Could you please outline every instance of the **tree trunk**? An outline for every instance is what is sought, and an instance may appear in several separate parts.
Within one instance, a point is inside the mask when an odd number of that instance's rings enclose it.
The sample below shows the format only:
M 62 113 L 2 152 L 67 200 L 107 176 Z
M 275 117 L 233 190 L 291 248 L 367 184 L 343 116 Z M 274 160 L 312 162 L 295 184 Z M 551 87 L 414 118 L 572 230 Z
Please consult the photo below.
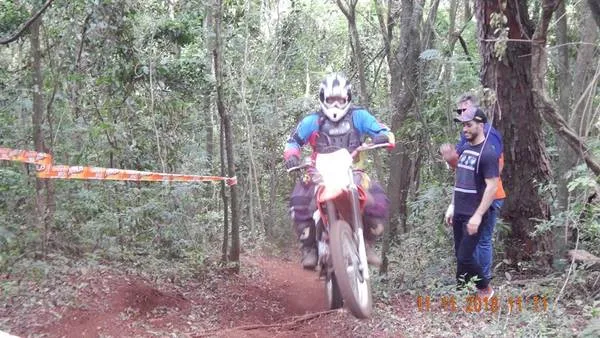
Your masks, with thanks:
M 220 127 L 215 127 L 218 125 L 215 120 L 214 109 L 214 98 L 212 94 L 214 89 L 207 85 L 203 92 L 202 104 L 204 108 L 204 112 L 209 115 L 206 117 L 210 123 L 205 126 L 206 130 L 205 139 L 206 137 L 206 146 L 207 160 L 210 170 L 217 170 L 215 158 L 216 159 L 217 154 L 215 152 L 216 145 L 215 130 L 220 130 Z M 215 46 L 213 37 L 214 27 L 213 11 L 207 9 L 203 28 L 207 47 L 206 54 L 207 60 L 212 60 L 212 52 Z M 211 70 L 213 78 L 214 76 L 215 78 L 214 65 L 206 65 Z M 220 139 L 220 133 L 219 136 L 219 141 Z
M 594 19 L 598 28 L 600 29 L 600 3 L 596 0 L 587 0 L 588 5 Z
M 557 19 L 556 28 L 556 42 L 559 47 L 557 52 L 558 56 L 556 68 L 557 80 L 558 107 L 561 114 L 565 120 L 569 121 L 571 109 L 569 109 L 572 92 L 572 80 L 570 75 L 568 35 L 568 24 L 565 1 L 560 1 L 557 8 L 556 15 Z M 554 179 L 557 183 L 557 211 L 563 211 L 567 209 L 569 205 L 569 194 L 567 186 L 568 182 L 564 175 L 577 163 L 577 157 L 571 156 L 558 156 L 558 163 L 555 172 Z M 554 253 L 560 256 L 566 251 L 568 243 L 568 222 L 562 232 L 556 231 L 554 234 Z M 571 151 L 568 143 L 559 138 L 557 141 L 558 151 L 559 154 L 567 154 Z
M 502 11 L 497 1 L 479 0 L 475 3 L 482 59 L 481 78 L 483 86 L 496 92 L 497 102 L 490 108 L 504 139 L 504 152 L 507 165 L 503 170 L 503 179 L 508 196 L 502 211 L 503 217 L 511 226 L 512 230 L 506 241 L 507 255 L 517 261 L 524 259 L 531 259 L 536 252 L 547 249 L 536 240 L 532 239 L 529 234 L 535 230 L 535 219 L 542 220 L 548 219 L 549 215 L 548 206 L 538 193 L 538 185 L 548 183 L 550 170 L 543 140 L 542 120 L 539 110 L 535 107 L 532 89 L 531 58 L 532 49 L 529 40 L 533 32 L 525 2 L 520 2 L 519 8 L 515 7 L 516 2 L 507 2 L 506 8 Z M 506 16 L 509 30 L 507 37 L 514 41 L 490 41 L 497 38 L 493 31 L 498 27 L 492 27 L 489 16 L 500 11 Z M 496 49 L 504 44 L 506 48 L 501 60 L 495 56 Z
M 31 23 L 30 30 L 30 39 L 32 59 L 32 92 L 33 98 L 32 111 L 32 118 L 34 149 L 39 152 L 51 153 L 51 149 L 46 148 L 45 137 L 43 129 L 44 119 L 44 100 L 43 96 L 44 84 L 42 65 L 42 56 L 40 40 L 40 35 L 41 17 L 39 17 Z M 45 258 L 48 250 L 48 245 L 51 235 L 55 204 L 54 197 L 54 187 L 52 182 L 48 179 L 42 179 L 36 178 L 36 209 L 38 225 L 41 229 L 41 248 L 42 256 Z
M 452 62 L 447 62 L 442 65 L 441 77 L 443 85 L 445 88 L 445 94 L 446 107 L 450 107 L 446 111 L 446 115 L 448 122 L 447 127 L 444 128 L 449 135 L 454 129 L 452 128 L 453 120 L 455 114 L 453 109 L 451 109 L 455 104 L 450 92 L 451 86 Z M 449 12 L 449 24 L 448 37 L 449 45 L 447 55 L 448 59 L 452 58 L 456 42 L 458 38 L 456 30 L 456 17 L 458 4 L 458 0 L 451 0 Z
M 351 35 L 351 42 L 354 61 L 356 65 L 359 77 L 360 91 L 358 96 L 362 105 L 368 108 L 370 104 L 367 82 L 365 72 L 365 66 L 362 54 L 362 49 L 359 37 L 359 35 L 356 23 L 356 10 L 357 0 L 350 0 L 345 7 L 341 0 L 335 0 L 338 6 L 347 19 L 348 23 L 348 27 Z
M 422 9 L 421 5 L 415 5 L 414 0 L 401 0 L 400 28 L 402 27 L 400 35 L 400 44 L 394 53 L 390 64 L 392 107 L 394 114 L 392 120 L 392 130 L 397 131 L 409 132 L 404 125 L 414 118 L 412 111 L 418 91 L 418 58 L 421 50 L 420 39 L 420 24 Z M 407 231 L 406 218 L 406 201 L 411 183 L 413 179 L 409 173 L 413 167 L 413 157 L 414 149 L 411 137 L 399 135 L 399 144 L 392 156 L 392 163 L 396 164 L 391 168 L 389 190 L 391 206 L 390 234 L 394 237 L 397 225 L 401 226 L 403 231 Z
M 561 114 L 565 120 L 569 121 L 570 117 L 570 101 L 572 91 L 569 62 L 568 27 L 567 23 L 566 6 L 564 1 L 560 1 L 557 11 L 557 23 L 556 27 L 557 45 L 560 46 L 557 52 L 558 56 L 557 69 L 557 79 L 558 105 Z M 559 156 L 558 161 L 555 178 L 557 183 L 558 210 L 566 210 L 568 203 L 568 197 L 567 182 L 564 177 L 565 173 L 576 164 L 577 158 L 573 156 Z M 558 143 L 559 154 L 566 154 L 570 152 L 569 144 L 559 138 Z
M 249 186 L 248 184 L 249 194 L 249 203 L 248 207 L 249 211 L 249 222 L 250 232 L 255 231 L 255 213 L 257 213 L 260 222 L 264 224 L 263 212 L 261 203 L 260 188 L 258 181 L 257 165 L 255 159 L 253 142 L 255 133 L 254 125 L 251 114 L 247 104 L 247 85 L 246 80 L 248 76 L 246 70 L 248 66 L 248 58 L 250 54 L 250 29 L 246 21 L 243 63 L 240 76 L 241 80 L 241 86 L 240 91 L 242 107 L 241 115 L 244 115 L 246 121 L 247 141 L 247 148 L 249 157 L 248 170 Z M 250 14 L 252 9 L 251 2 L 246 2 L 246 13 Z M 256 211 L 255 208 L 255 194 L 256 196 Z
M 595 52 L 598 47 L 596 43 L 599 29 L 594 24 L 592 13 L 582 3 L 582 17 L 580 23 L 580 39 L 582 43 L 577 47 L 577 56 L 574 67 L 573 84 L 571 109 L 574 113 L 570 116 L 569 125 L 576 131 L 579 136 L 587 137 L 591 128 L 594 124 L 593 117 L 593 112 L 594 106 L 592 102 L 596 93 L 598 81 L 596 74 L 599 70 L 594 66 L 595 56 Z M 591 71 L 596 68 L 596 71 Z
M 270 177 L 269 182 L 269 187 L 268 204 L 271 205 L 274 203 L 275 197 L 277 195 L 278 187 L 279 170 L 280 170 L 277 166 L 277 161 L 271 159 L 269 165 L 268 163 Z M 274 232 L 275 224 L 275 216 L 276 214 L 274 208 L 267 208 L 266 210 L 267 216 L 264 223 L 265 233 L 268 239 L 272 238 Z
M 229 247 L 228 241 L 229 237 L 229 212 L 228 207 L 229 207 L 226 189 L 226 185 L 224 181 L 221 181 L 221 195 L 223 202 L 223 222 L 224 224 L 223 229 L 222 252 L 222 256 L 221 261 L 225 263 L 228 261 L 228 255 L 227 255 Z M 226 172 L 225 147 L 225 135 L 222 121 L 219 135 L 220 145 L 220 157 L 221 167 L 220 171 L 222 177 L 226 176 Z
M 214 147 L 215 149 L 214 140 L 214 126 L 213 111 L 212 109 L 210 93 L 207 93 L 203 99 L 204 112 L 209 115 L 208 119 L 211 123 L 205 126 L 206 130 L 205 138 L 206 142 L 206 155 L 208 167 L 215 170 L 215 166 L 213 165 L 214 151 L 215 153 Z
M 472 12 L 471 1 L 472 0 L 464 0 L 463 4 L 464 6 L 464 24 L 466 25 L 471 18 L 473 14 Z
M 222 55 L 221 24 L 223 7 L 222 0 L 216 0 L 216 13 L 214 16 L 215 45 L 213 51 L 213 58 L 215 74 L 216 75 L 217 109 L 223 125 L 223 131 L 225 135 L 225 144 L 228 172 L 228 176 L 232 177 L 236 176 L 235 169 L 235 163 L 233 151 L 233 137 L 231 119 L 224 105 L 223 86 L 223 73 L 221 67 L 222 63 L 221 59 Z M 233 184 L 230 188 L 232 224 L 231 222 L 231 235 L 232 237 L 230 255 L 230 260 L 237 263 L 236 270 L 239 270 L 239 256 L 240 252 L 239 231 L 239 206 L 237 196 L 237 187 Z
M 391 0 L 387 0 L 387 5 L 384 12 L 384 6 L 380 2 L 380 0 L 373 0 L 373 4 L 376 10 L 377 15 L 384 44 L 384 52 L 385 58 L 390 66 L 392 62 L 391 49 L 391 43 L 390 43 L 393 33 L 393 27 L 394 25 L 391 19 Z M 390 219 L 388 221 L 388 226 L 384 234 L 382 252 L 382 264 L 380 267 L 380 273 L 385 274 L 388 270 L 389 262 L 387 255 L 390 247 L 392 230 L 392 215 L 390 215 Z M 390 197 L 390 205 L 394 205 L 394 200 Z M 387 87 L 391 87 L 389 83 Z M 387 184 L 391 184 L 391 178 L 389 183 Z M 390 192 L 388 188 L 388 195 Z
M 434 46 L 435 36 L 434 32 L 435 30 L 435 24 L 437 20 L 437 16 L 439 9 L 440 0 L 433 0 L 427 19 L 424 25 L 421 39 L 422 43 L 422 49 L 425 50 L 430 48 L 430 46 Z M 450 31 L 454 31 L 455 20 L 457 3 L 458 0 L 451 0 L 450 6 L 449 21 Z
M 422 7 L 413 0 L 402 0 L 399 25 L 402 27 L 400 35 L 400 44 L 391 56 L 389 61 L 391 88 L 391 101 L 393 114 L 392 123 L 392 130 L 399 134 L 397 138 L 399 141 L 392 155 L 391 163 L 395 164 L 391 167 L 388 185 L 388 192 L 390 200 L 390 216 L 389 225 L 384 240 L 384 264 L 379 271 L 385 272 L 387 268 L 387 260 L 386 256 L 390 241 L 395 239 L 399 225 L 404 233 L 409 230 L 406 219 L 408 213 L 407 206 L 407 199 L 411 184 L 415 180 L 412 176 L 414 165 L 413 161 L 414 144 L 408 135 L 402 135 L 402 132 L 408 132 L 404 125 L 414 119 L 413 105 L 419 91 L 418 80 L 418 58 L 421 51 L 420 30 Z M 389 41 L 391 41 L 391 35 L 388 35 Z

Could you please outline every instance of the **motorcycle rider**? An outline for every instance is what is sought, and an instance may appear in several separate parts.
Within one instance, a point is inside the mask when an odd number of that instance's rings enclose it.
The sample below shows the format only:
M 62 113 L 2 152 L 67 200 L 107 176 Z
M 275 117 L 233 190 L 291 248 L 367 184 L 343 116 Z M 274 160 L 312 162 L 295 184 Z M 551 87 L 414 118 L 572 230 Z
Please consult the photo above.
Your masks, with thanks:
M 368 135 L 375 144 L 389 143 L 394 145 L 394 135 L 386 126 L 380 123 L 366 109 L 352 106 L 351 84 L 342 74 L 334 73 L 327 76 L 320 85 L 319 92 L 320 110 L 303 117 L 287 141 L 284 153 L 285 164 L 288 169 L 300 165 L 301 148 L 308 143 L 312 147 L 313 155 L 326 152 L 328 148 L 344 148 L 351 152 L 360 146 Z M 309 270 L 317 265 L 317 255 L 315 225 L 312 216 L 316 208 L 314 192 L 315 186 L 309 177 L 297 181 L 290 197 L 290 210 L 296 233 L 302 245 L 302 265 Z M 381 261 L 373 248 L 374 240 L 384 232 L 384 221 L 388 218 L 389 201 L 381 185 L 373 181 L 360 169 L 362 160 L 355 164 L 357 171 L 354 176 L 355 183 L 363 188 L 367 194 L 363 217 L 365 229 L 364 233 L 368 264 L 380 265 Z

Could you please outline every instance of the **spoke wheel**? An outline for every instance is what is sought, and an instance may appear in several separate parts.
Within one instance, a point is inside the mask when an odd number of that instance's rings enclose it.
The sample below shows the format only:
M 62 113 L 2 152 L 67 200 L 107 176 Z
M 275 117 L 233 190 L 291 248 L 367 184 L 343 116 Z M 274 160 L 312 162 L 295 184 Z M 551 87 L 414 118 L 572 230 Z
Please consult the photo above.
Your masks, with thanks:
M 360 257 L 358 251 L 358 243 L 354 240 L 354 236 L 349 224 L 342 220 L 338 220 L 331 226 L 330 233 L 331 237 L 330 244 L 333 265 L 336 278 L 344 301 L 354 316 L 358 318 L 370 318 L 372 311 L 372 298 L 369 280 L 365 279 L 362 269 L 368 269 L 367 262 L 360 262 Z

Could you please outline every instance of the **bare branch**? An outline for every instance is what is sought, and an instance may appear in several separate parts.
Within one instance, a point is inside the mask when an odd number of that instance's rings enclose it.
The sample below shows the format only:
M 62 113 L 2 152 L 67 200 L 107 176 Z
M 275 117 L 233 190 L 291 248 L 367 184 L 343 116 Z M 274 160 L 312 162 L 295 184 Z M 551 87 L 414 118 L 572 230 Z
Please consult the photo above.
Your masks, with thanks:
M 458 34 L 457 38 L 469 62 L 473 62 L 472 61 L 466 42 L 462 36 Z
M 351 20 L 352 17 L 351 16 L 350 9 L 345 8 L 341 0 L 336 0 L 336 3 L 344 15 L 348 20 Z
M 469 63 L 474 69 L 476 73 L 477 71 L 477 69 L 475 64 L 474 63 L 468 50 L 468 46 L 467 46 L 466 42 L 463 37 L 459 34 L 456 38 L 457 38 L 464 52 Z
M 434 26 L 437 16 L 440 0 L 434 0 L 429 13 L 422 32 L 423 49 L 428 49 L 430 44 L 430 38 L 434 29 Z
M 54 0 L 47 0 L 47 1 L 39 11 L 27 21 L 22 26 L 13 36 L 5 39 L 0 39 L 0 45 L 5 45 L 15 41 L 16 40 L 20 37 L 31 24 L 41 16 L 46 9 L 50 6 L 53 1 Z
M 380 5 L 378 0 L 373 0 L 373 4 L 374 4 L 380 28 L 384 41 L 386 48 L 386 54 L 387 56 L 390 44 L 390 35 L 389 31 L 392 23 L 389 20 L 389 14 L 390 10 L 388 5 L 388 13 L 387 17 L 384 17 L 383 9 Z M 387 21 L 386 23 L 386 19 L 388 19 Z
M 75 64 L 76 65 L 76 69 L 80 69 L 80 63 L 84 45 L 85 43 L 85 35 L 88 28 L 88 24 L 91 18 L 91 14 L 88 14 L 84 20 L 82 27 L 81 34 L 81 41 L 79 45 L 78 51 Z

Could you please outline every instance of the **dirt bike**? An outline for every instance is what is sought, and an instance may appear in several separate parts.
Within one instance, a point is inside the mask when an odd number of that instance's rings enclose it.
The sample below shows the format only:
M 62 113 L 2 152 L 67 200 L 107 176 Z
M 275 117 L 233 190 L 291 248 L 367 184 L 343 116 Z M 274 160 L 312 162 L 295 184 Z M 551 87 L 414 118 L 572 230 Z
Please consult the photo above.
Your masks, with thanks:
M 354 182 L 353 160 L 359 152 L 376 148 L 391 147 L 389 143 L 382 144 L 364 144 L 351 153 L 347 150 L 342 148 L 330 152 L 317 154 L 313 166 L 313 161 L 309 159 L 299 166 L 288 169 L 288 172 L 308 168 L 311 178 L 316 185 L 315 195 L 317 208 L 313 216 L 316 232 L 318 255 L 317 271 L 326 279 L 326 293 L 329 309 L 341 308 L 345 303 L 355 317 L 360 318 L 370 318 L 372 311 L 372 298 L 370 284 L 370 279 L 363 233 L 363 208 L 366 201 L 366 192 Z

